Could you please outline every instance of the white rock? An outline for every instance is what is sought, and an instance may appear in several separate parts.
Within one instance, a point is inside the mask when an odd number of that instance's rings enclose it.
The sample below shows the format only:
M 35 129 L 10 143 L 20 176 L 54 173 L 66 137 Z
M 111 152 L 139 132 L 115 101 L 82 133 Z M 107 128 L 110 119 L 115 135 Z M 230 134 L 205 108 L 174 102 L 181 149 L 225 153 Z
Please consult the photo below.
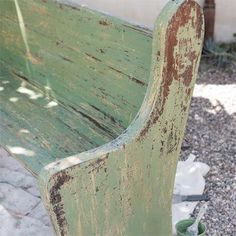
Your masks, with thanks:
M 25 216 L 23 219 L 18 222 L 17 228 L 14 229 L 14 234 L 11 234 L 11 236 L 50 236 L 54 236 L 52 228 L 44 225 L 40 220 L 32 218 L 32 217 Z
M 28 216 L 39 220 L 45 225 L 47 226 L 51 226 L 51 222 L 45 208 L 44 207 L 41 201 L 30 213 Z
M 45 225 L 39 220 L 31 217 L 26 216 L 22 218 L 17 218 L 12 216 L 4 207 L 0 205 L 0 223 L 1 221 L 0 228 L 0 235 L 3 236 L 54 236 L 52 228 Z
M 23 169 L 21 169 L 13 170 L 1 167 L 0 168 L 0 181 L 8 183 L 16 187 L 22 188 L 23 189 L 29 193 L 37 197 L 40 197 L 40 194 L 37 187 L 37 183 L 36 178 L 32 176 L 29 172 L 27 172 Z
M 17 221 L 14 217 L 12 217 L 10 213 L 0 204 L 0 235 L 3 236 L 12 236 L 16 235 L 14 234 Z
M 29 172 L 25 170 L 19 162 L 9 155 L 9 153 L 4 149 L 0 147 L 0 167 L 6 168 L 12 170 L 21 170 L 19 171 L 24 172 L 28 174 L 29 174 Z
M 0 183 L 0 195 L 2 196 L 1 200 L 1 204 L 8 210 L 12 212 L 16 215 L 22 216 L 25 215 L 31 211 L 40 201 L 40 199 L 32 195 L 20 188 L 13 187 L 12 185 L 5 183 Z
M 28 188 L 27 189 L 26 191 L 36 197 L 40 198 L 40 194 L 38 189 L 38 185 L 36 184 Z
M 28 173 L 19 171 L 20 170 L 10 170 L 6 168 L 0 167 L 0 178 L 1 182 L 6 182 L 12 185 L 22 188 L 26 189 L 36 185 L 36 180 L 31 174 L 31 177 Z

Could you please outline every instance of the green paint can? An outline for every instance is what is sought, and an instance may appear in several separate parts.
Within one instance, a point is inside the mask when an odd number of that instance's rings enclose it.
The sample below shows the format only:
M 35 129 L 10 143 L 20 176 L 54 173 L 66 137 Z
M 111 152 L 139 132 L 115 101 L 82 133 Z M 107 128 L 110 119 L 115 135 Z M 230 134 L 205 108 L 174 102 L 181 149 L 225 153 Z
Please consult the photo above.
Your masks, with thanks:
M 189 234 L 186 234 L 186 231 L 189 226 L 193 224 L 195 220 L 193 219 L 185 219 L 187 220 L 182 220 L 177 223 L 175 227 L 176 228 L 177 236 L 189 236 Z M 206 228 L 206 226 L 202 223 L 200 222 L 198 226 L 198 230 L 199 232 L 198 236 L 205 236 Z

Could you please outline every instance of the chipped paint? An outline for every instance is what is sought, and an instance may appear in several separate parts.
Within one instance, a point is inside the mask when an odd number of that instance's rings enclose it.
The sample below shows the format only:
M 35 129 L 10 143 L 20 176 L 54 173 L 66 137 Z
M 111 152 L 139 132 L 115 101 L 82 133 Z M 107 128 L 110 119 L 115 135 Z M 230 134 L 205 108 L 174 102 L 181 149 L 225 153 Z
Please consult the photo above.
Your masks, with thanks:
M 3 29 L 0 43 L 3 57 L 0 61 L 2 75 L 11 82 L 1 94 L 4 99 L 2 116 L 7 128 L 3 127 L 5 143 L 9 140 L 20 141 L 13 138 L 12 133 L 20 135 L 23 145 L 8 145 L 16 155 L 30 170 L 38 175 L 42 198 L 49 212 L 57 235 L 68 236 L 73 235 L 172 235 L 171 216 L 171 202 L 176 166 L 187 118 L 188 110 L 199 63 L 203 34 L 203 21 L 201 9 L 193 0 L 170 1 L 159 16 L 153 34 L 149 31 L 88 9 L 65 5 L 51 1 L 37 1 L 38 6 L 35 11 L 36 1 L 21 0 L 17 3 L 23 17 L 19 19 L 10 11 L 3 12 L 1 17 Z M 22 33 L 22 28 L 28 37 L 27 41 L 30 53 L 25 52 L 25 41 L 17 35 Z M 20 99 L 16 106 L 9 102 L 8 91 L 14 99 L 15 92 Z M 40 94 L 48 100 L 45 106 L 45 99 L 29 99 Z M 13 1 L 7 3 L 10 10 L 15 6 Z M 55 109 L 44 109 L 48 106 L 56 105 Z M 8 62 L 15 62 L 11 69 Z M 27 134 L 19 130 L 29 130 Z M 19 21 L 24 28 L 18 26 Z M 27 57 L 28 65 L 24 64 Z M 53 30 L 57 24 L 57 31 Z
M 67 223 L 66 219 L 64 215 L 65 214 L 61 196 L 60 193 L 61 187 L 65 184 L 69 182 L 69 181 L 74 178 L 68 175 L 64 172 L 60 172 L 62 173 L 59 173 L 53 177 L 53 181 L 55 181 L 55 185 L 50 189 L 50 203 L 53 207 L 54 212 L 56 216 L 56 219 L 57 225 L 60 229 L 60 234 L 61 236 L 65 236 L 66 234 L 66 227 Z
M 68 225 L 64 225 L 69 235 L 75 235 L 79 232 L 83 235 L 171 235 L 171 200 L 176 166 L 185 127 L 189 105 L 198 67 L 203 35 L 203 20 L 200 8 L 194 1 L 188 1 L 170 2 L 157 21 L 153 39 L 153 63 L 148 90 L 142 106 L 136 118 L 125 133 L 112 142 L 97 149 L 69 157 L 60 170 L 51 164 L 47 171 L 48 176 L 53 176 L 59 171 L 68 173 L 73 179 L 70 184 L 61 186 L 60 192 L 65 211 L 63 215 L 68 221 Z M 70 197 L 70 185 L 76 199 L 80 199 L 73 209 L 66 203 Z M 54 186 L 55 182 L 50 180 L 50 186 Z M 56 228 L 57 232 L 60 236 L 60 228 Z M 74 217 L 79 220 L 74 222 Z M 79 230 L 76 223 L 79 222 Z M 73 157 L 74 163 L 70 161 Z M 53 208 L 50 213 L 53 214 Z M 41 181 L 42 190 L 43 185 Z

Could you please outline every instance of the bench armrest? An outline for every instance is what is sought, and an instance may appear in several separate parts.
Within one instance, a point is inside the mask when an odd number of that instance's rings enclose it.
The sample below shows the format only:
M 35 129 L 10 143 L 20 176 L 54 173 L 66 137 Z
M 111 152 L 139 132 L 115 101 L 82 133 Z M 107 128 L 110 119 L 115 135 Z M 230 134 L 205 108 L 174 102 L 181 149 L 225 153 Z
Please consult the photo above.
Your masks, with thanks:
M 57 235 L 171 235 L 171 201 L 176 168 L 186 123 L 188 111 L 199 64 L 202 46 L 204 25 L 202 11 L 198 4 L 192 0 L 172 0 L 166 6 L 156 21 L 153 38 L 152 66 L 150 72 L 150 81 L 142 107 L 134 120 L 125 132 L 112 142 L 97 148 L 50 164 L 43 169 L 39 178 L 40 187 L 44 202 L 48 207 Z

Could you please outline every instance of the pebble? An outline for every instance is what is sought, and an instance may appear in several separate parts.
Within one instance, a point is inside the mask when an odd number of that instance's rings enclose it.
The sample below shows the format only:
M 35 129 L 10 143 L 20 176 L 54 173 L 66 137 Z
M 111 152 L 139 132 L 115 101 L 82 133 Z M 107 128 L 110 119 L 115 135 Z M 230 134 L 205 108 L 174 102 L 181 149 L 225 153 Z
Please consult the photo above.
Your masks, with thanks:
M 211 66 L 212 65 L 201 63 L 200 72 L 191 105 L 190 113 L 186 130 L 185 137 L 181 154 L 181 159 L 185 160 L 190 153 L 195 153 L 197 161 L 204 162 L 210 166 L 210 170 L 206 177 L 206 184 L 205 193 L 209 195 L 211 199 L 209 203 L 209 208 L 206 213 L 203 221 L 206 223 L 207 229 L 206 236 L 236 236 L 236 201 L 235 197 L 236 193 L 236 119 L 236 63 L 232 63 L 230 67 L 225 70 Z M 198 212 L 200 204 L 196 208 L 194 215 Z M 188 150 L 184 147 L 188 145 Z

